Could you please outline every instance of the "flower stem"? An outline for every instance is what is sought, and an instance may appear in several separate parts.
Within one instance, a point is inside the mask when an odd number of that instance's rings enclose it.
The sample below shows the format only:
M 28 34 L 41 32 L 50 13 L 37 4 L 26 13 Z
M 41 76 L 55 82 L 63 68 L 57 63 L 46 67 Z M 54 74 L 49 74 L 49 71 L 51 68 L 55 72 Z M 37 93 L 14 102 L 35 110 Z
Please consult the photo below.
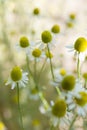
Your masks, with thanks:
M 53 67 L 52 63 L 51 58 L 49 58 L 50 60 L 50 64 L 51 72 L 53 80 L 54 81 L 55 81 L 54 72 L 53 71 Z M 55 87 L 58 94 L 59 95 L 60 95 L 60 91 L 58 87 Z M 48 45 L 47 43 L 47 49 L 50 56 L 50 50 Z
M 53 80 L 54 82 L 54 78 L 53 67 L 52 62 L 50 57 L 49 60 L 50 58 L 50 64 L 51 72 Z M 47 47 L 49 55 L 50 55 L 50 50 L 48 45 L 47 43 Z
M 39 82 L 41 74 L 46 64 L 47 58 L 43 61 L 45 62 L 43 64 L 38 75 L 38 82 Z
M 44 97 L 42 92 L 40 92 L 38 93 L 40 98 L 44 105 L 45 109 L 48 109 L 49 107 L 49 105 L 47 101 Z
M 74 117 L 75 118 L 73 118 L 71 123 L 69 127 L 69 130 L 72 130 L 73 125 L 78 115 L 76 113 Z
M 24 130 L 23 122 L 22 118 L 22 114 L 20 105 L 19 92 L 19 84 L 17 82 L 17 90 L 18 102 L 18 107 L 20 119 L 21 126 L 22 130 Z
M 78 53 L 77 65 L 77 69 L 78 79 L 80 79 L 80 63 L 79 54 L 81 53 Z

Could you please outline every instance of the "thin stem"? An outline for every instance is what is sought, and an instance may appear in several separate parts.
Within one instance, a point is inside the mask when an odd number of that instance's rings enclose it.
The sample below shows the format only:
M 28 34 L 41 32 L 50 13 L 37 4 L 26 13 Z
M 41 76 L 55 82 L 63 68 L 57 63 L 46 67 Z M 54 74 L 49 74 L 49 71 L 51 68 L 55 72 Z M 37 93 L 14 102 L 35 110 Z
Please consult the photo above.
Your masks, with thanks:
M 42 92 L 40 92 L 38 93 L 40 98 L 44 105 L 45 109 L 48 109 L 49 107 L 49 105 L 47 101 L 44 97 Z
M 78 53 L 77 65 L 77 69 L 78 79 L 80 79 L 80 63 L 79 54 L 81 53 Z
M 43 64 L 38 75 L 38 82 L 39 82 L 41 74 L 46 64 L 47 58 L 43 61 L 45 62 Z
M 36 77 L 37 66 L 36 57 L 34 60 L 34 79 L 36 82 L 37 75 Z
M 78 115 L 76 113 L 69 127 L 69 130 L 72 130 L 73 125 Z
M 53 80 L 54 82 L 55 80 L 54 74 L 53 71 L 53 67 L 52 63 L 51 58 L 49 58 L 50 60 L 50 64 L 51 72 Z M 58 94 L 59 96 L 61 92 L 60 91 L 58 87 L 55 87 Z M 49 55 L 50 55 L 50 50 L 48 45 L 47 43 L 47 47 Z
M 18 98 L 17 96 L 18 100 L 18 107 L 20 119 L 21 126 L 22 130 L 24 130 L 23 122 L 22 118 L 22 114 L 20 105 L 19 92 L 19 84 L 17 82 L 17 94 Z
M 26 58 L 28 71 L 33 78 L 33 75 L 29 66 L 29 58 L 26 54 Z
M 50 57 L 49 60 L 50 58 L 50 64 L 51 72 L 53 80 L 54 82 L 54 78 L 53 67 L 52 62 Z M 47 47 L 49 55 L 50 55 L 50 50 L 48 45 L 47 43 Z

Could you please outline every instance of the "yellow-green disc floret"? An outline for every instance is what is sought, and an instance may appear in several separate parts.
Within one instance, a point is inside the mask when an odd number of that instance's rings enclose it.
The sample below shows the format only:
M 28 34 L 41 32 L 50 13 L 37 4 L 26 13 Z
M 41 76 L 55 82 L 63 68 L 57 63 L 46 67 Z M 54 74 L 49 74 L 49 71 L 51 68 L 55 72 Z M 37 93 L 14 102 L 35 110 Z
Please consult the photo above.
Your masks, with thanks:
M 49 59 L 53 58 L 53 54 L 50 52 L 46 51 L 46 53 L 45 53 L 47 58 L 51 58 Z
M 66 71 L 63 67 L 61 70 L 60 68 L 60 75 L 64 76 L 65 74 L 66 76 Z
M 32 54 L 33 56 L 38 58 L 39 57 L 41 56 L 41 50 L 37 48 L 35 48 L 32 52 Z
M 87 73 L 84 73 L 83 76 L 84 79 L 87 80 Z
M 81 97 L 79 98 L 75 98 L 76 103 L 80 106 L 83 106 L 87 104 L 87 93 L 85 92 L 81 92 L 79 93 Z
M 40 11 L 39 8 L 35 8 L 33 11 L 34 16 L 35 15 L 39 15 Z
M 58 99 L 55 103 L 52 108 L 52 111 L 53 115 L 54 115 L 59 118 L 64 117 L 66 113 L 66 110 L 67 106 L 65 100 L 61 99 Z
M 72 75 L 68 75 L 64 77 L 61 83 L 63 89 L 69 91 L 70 91 L 74 88 L 75 84 L 75 77 Z
M 69 21 L 69 22 L 66 23 L 66 26 L 69 28 L 71 28 L 75 25 L 73 23 Z
M 71 20 L 74 20 L 76 17 L 75 13 L 71 13 L 69 16 Z
M 87 50 L 87 40 L 83 37 L 79 37 L 76 41 L 74 45 L 74 49 L 79 52 L 83 52 Z
M 51 42 L 52 38 L 52 36 L 50 32 L 46 30 L 47 31 L 42 32 L 41 37 L 41 38 L 44 43 L 48 43 Z
M 60 26 L 56 24 L 56 25 L 53 26 L 51 30 L 53 33 L 59 33 L 60 31 Z
M 20 46 L 23 48 L 25 48 L 29 46 L 29 41 L 27 37 L 24 36 L 20 38 Z
M 16 66 L 12 69 L 11 74 L 11 79 L 16 82 L 17 81 L 21 80 L 22 76 L 22 72 L 20 68 L 21 67 Z

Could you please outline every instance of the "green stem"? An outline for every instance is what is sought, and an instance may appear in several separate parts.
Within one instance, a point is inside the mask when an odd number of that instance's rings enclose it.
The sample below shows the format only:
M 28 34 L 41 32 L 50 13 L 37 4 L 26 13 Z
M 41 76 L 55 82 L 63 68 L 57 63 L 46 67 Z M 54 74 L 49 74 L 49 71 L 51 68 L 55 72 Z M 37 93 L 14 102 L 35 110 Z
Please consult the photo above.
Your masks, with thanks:
M 43 64 L 38 75 L 38 82 L 39 82 L 41 74 L 46 64 L 47 58 L 43 61 L 45 62 Z
M 78 79 L 80 79 L 80 63 L 79 54 L 81 53 L 78 53 L 78 57 L 77 64 L 77 69 Z
M 21 126 L 22 130 L 24 130 L 23 122 L 22 118 L 22 114 L 20 105 L 19 92 L 19 84 L 17 82 L 17 90 L 18 102 L 18 107 L 20 119 Z
M 37 83 L 36 77 L 37 78 L 36 72 L 37 70 L 37 66 L 36 57 L 34 60 L 34 79 Z
M 53 67 L 52 62 L 50 57 L 49 60 L 50 58 L 50 64 L 51 72 L 53 80 L 54 82 L 54 78 Z M 47 47 L 49 55 L 50 55 L 50 50 L 48 45 L 47 43 Z
M 69 127 L 69 130 L 72 130 L 73 125 L 76 120 L 76 119 L 78 115 L 76 113 L 74 117 L 75 118 L 73 118 L 71 123 Z
M 49 105 L 47 101 L 44 97 L 42 92 L 40 92 L 38 93 L 40 98 L 44 105 L 45 109 L 48 109 L 49 107 Z
M 29 63 L 29 58 L 26 54 L 26 58 L 28 71 L 33 78 L 33 75 L 30 68 Z
M 53 67 L 52 63 L 51 58 L 49 58 L 50 60 L 50 64 L 51 72 L 53 80 L 54 82 L 55 80 L 54 74 L 53 71 Z M 60 91 L 58 87 L 55 87 L 58 94 L 59 96 L 61 92 Z M 48 45 L 47 43 L 47 47 L 49 55 L 50 55 L 50 50 Z

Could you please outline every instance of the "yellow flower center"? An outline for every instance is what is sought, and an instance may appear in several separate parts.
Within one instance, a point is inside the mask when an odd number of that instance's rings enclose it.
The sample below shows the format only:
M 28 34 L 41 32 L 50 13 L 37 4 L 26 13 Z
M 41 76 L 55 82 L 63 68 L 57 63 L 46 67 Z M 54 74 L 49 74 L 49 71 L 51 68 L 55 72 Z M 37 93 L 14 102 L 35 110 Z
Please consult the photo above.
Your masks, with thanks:
M 45 43 L 49 43 L 52 39 L 52 36 L 50 32 L 46 30 L 47 31 L 42 32 L 42 33 L 41 37 L 43 42 Z
M 11 76 L 12 80 L 16 82 L 17 81 L 21 80 L 22 76 L 22 72 L 20 68 L 21 67 L 16 66 L 12 69 L 11 74 Z
M 64 76 L 65 74 L 66 76 L 66 70 L 62 68 L 61 70 L 60 68 L 60 75 Z
M 66 110 L 67 106 L 65 100 L 61 99 L 58 99 L 55 103 L 52 108 L 52 111 L 53 115 L 54 115 L 59 118 L 64 117 L 66 113 Z
M 71 75 L 68 75 L 64 77 L 61 83 L 63 89 L 69 91 L 70 91 L 74 88 L 75 84 L 75 77 Z
M 20 46 L 23 48 L 25 48 L 29 46 L 29 41 L 27 37 L 24 36 L 20 38 Z
M 78 98 L 75 98 L 76 103 L 80 106 L 83 106 L 87 104 L 87 93 L 85 92 L 80 92 L 80 96 L 82 97 Z
M 66 23 L 66 24 L 68 28 L 72 28 L 74 25 L 73 23 L 69 21 L 69 22 Z
M 39 8 L 35 8 L 33 11 L 34 16 L 35 15 L 39 15 L 40 11 Z
M 74 45 L 75 50 L 79 52 L 83 52 L 87 50 L 87 40 L 83 37 L 81 37 L 77 39 Z
M 87 80 L 87 73 L 84 73 L 83 76 L 84 79 Z
M 51 58 L 49 59 L 53 58 L 53 54 L 50 52 L 46 51 L 46 53 L 45 53 L 47 58 Z
M 51 30 L 53 33 L 59 33 L 60 31 L 60 26 L 58 25 L 54 25 Z
M 69 16 L 71 20 L 74 20 L 76 17 L 77 16 L 73 13 L 72 12 Z
M 37 48 L 33 50 L 32 55 L 37 58 L 41 56 L 41 50 Z

